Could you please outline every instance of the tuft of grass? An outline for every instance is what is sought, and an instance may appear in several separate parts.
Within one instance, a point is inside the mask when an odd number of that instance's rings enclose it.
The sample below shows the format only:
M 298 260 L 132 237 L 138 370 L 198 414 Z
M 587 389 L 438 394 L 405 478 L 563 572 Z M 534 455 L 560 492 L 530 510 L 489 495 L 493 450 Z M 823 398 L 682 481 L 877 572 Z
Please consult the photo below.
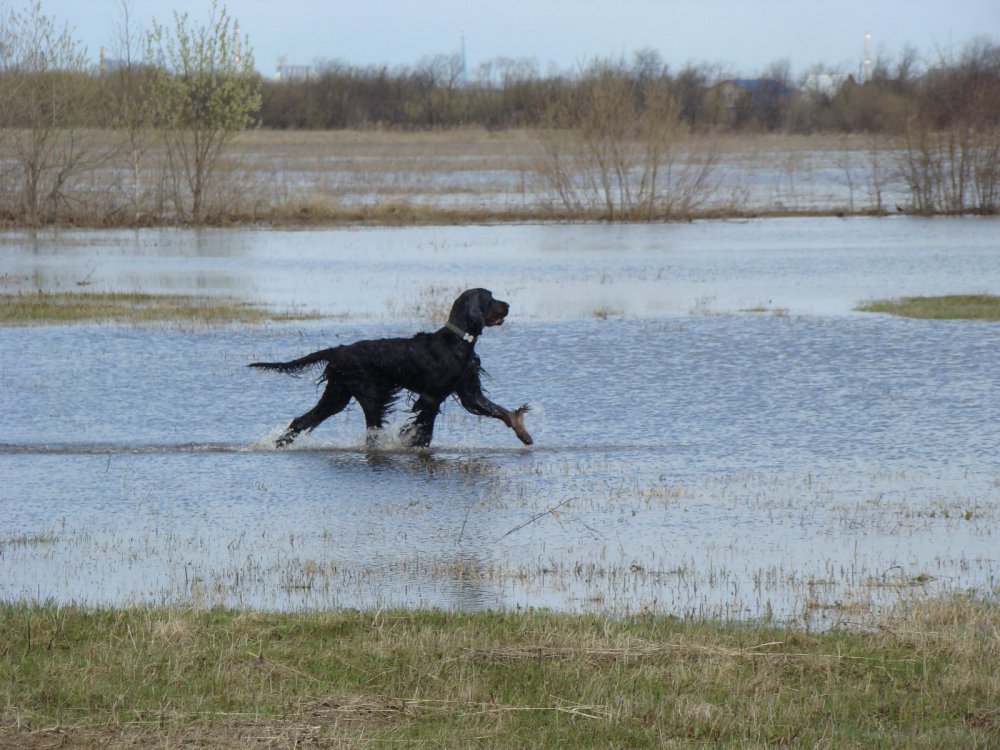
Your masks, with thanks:
M 984 294 L 974 295 L 950 295 L 923 297 L 921 296 L 892 299 L 874 300 L 858 306 L 856 310 L 863 312 L 877 312 L 915 318 L 938 319 L 955 319 L 1000 321 L 1000 296 Z
M 60 539 L 53 534 L 45 533 L 39 533 L 35 534 L 25 534 L 4 538 L 0 538 L 0 554 L 3 553 L 4 547 L 8 546 L 13 547 L 28 547 L 38 545 L 44 545 L 56 543 Z
M 1000 655 L 1000 608 L 991 602 L 959 598 L 912 604 L 891 614 L 875 631 L 807 633 L 768 625 L 737 625 L 641 615 L 623 619 L 542 612 L 344 611 L 272 613 L 174 607 L 107 609 L 0 603 L 0 746 L 85 748 L 113 746 L 338 747 L 658 747 L 687 745 L 956 748 L 995 747 L 1000 737 L 1000 673 L 994 668 Z
M 165 322 L 189 323 L 215 325 L 233 323 L 257 323 L 282 320 L 314 319 L 320 317 L 315 313 L 275 312 L 235 299 L 181 295 L 158 295 L 130 292 L 92 293 L 18 293 L 0 295 L 0 326 L 18 326 L 88 322 L 98 321 L 138 325 Z

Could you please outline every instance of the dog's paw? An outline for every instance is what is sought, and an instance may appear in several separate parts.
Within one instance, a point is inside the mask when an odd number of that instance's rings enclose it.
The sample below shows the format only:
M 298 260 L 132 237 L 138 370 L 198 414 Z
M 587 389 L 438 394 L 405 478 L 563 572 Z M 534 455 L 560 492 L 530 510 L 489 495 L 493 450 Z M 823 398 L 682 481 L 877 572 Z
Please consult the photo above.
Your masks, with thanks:
M 288 430 L 277 438 L 274 443 L 276 448 L 283 448 L 292 444 L 299 432 Z
M 524 445 L 533 445 L 533 440 L 525 427 L 524 416 L 530 409 L 529 404 L 523 404 L 511 413 L 511 427 Z

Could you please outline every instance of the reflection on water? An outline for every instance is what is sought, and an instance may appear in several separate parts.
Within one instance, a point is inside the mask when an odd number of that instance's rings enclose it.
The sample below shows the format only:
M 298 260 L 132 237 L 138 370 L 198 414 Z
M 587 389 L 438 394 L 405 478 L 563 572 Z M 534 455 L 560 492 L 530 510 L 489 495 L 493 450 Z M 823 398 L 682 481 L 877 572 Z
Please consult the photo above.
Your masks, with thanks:
M 437 320 L 455 292 L 476 285 L 502 291 L 520 319 L 680 315 L 761 309 L 799 314 L 848 314 L 858 302 L 876 297 L 981 291 L 1000 288 L 996 238 L 1000 225 L 996 218 L 805 219 L 654 225 L 544 225 L 344 229 L 305 231 L 237 230 L 232 229 L 17 233 L 0 234 L 0 250 L 5 256 L 3 286 L 46 291 L 87 289 L 97 291 L 232 295 L 283 308 L 303 308 L 353 319 L 396 320 Z
M 0 597 L 97 603 L 193 601 L 265 608 L 425 606 L 468 608 L 544 606 L 567 610 L 648 611 L 741 618 L 771 616 L 800 623 L 862 620 L 881 604 L 942 591 L 995 591 L 1000 560 L 1000 325 L 910 320 L 849 313 L 865 296 L 1000 290 L 1000 264 L 983 231 L 997 222 L 953 222 L 773 222 L 655 227 L 515 227 L 279 233 L 71 233 L 37 247 L 7 237 L 13 271 L 59 288 L 90 271 L 97 287 L 132 277 L 143 291 L 199 291 L 188 286 L 212 278 L 210 293 L 235 291 L 279 306 L 293 299 L 351 316 L 343 320 L 193 331 L 100 326 L 0 329 L 0 470 L 4 479 L 0 502 Z M 425 326 L 450 304 L 451 290 L 485 283 L 514 304 L 507 325 L 487 332 L 479 343 L 493 399 L 508 405 L 530 402 L 535 446 L 527 450 L 505 427 L 447 404 L 431 451 L 364 451 L 364 419 L 353 406 L 286 451 L 270 445 L 287 420 L 313 406 L 317 393 L 312 381 L 247 370 L 250 361 L 285 358 L 364 337 L 407 334 Z

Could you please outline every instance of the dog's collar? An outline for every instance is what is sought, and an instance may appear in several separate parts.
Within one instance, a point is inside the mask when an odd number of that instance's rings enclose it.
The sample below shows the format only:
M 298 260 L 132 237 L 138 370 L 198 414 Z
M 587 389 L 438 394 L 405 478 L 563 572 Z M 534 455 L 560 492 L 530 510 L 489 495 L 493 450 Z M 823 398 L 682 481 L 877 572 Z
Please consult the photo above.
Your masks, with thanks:
M 464 331 L 449 321 L 445 324 L 445 328 L 456 335 L 463 340 L 471 344 L 474 344 L 476 340 L 476 336 Z

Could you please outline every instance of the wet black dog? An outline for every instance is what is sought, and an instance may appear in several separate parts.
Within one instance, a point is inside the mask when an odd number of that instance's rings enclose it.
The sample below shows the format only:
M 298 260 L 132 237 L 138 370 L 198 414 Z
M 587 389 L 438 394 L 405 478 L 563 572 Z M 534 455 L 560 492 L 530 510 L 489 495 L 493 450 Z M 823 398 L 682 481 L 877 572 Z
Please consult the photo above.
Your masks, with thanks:
M 293 420 L 276 442 L 278 448 L 290 444 L 299 433 L 310 431 L 326 419 L 344 409 L 353 398 L 361 405 L 369 431 L 369 443 L 374 442 L 375 430 L 382 428 L 387 414 L 402 390 L 414 393 L 413 416 L 403 429 L 401 435 L 403 442 L 411 446 L 428 446 L 432 440 L 434 423 L 443 401 L 454 394 L 465 409 L 474 414 L 499 419 L 512 429 L 524 444 L 531 445 L 533 440 L 523 425 L 527 404 L 511 411 L 492 402 L 483 393 L 480 380 L 481 364 L 473 346 L 485 327 L 501 325 L 509 311 L 508 303 L 495 299 L 487 289 L 471 289 L 462 293 L 454 303 L 446 325 L 433 333 L 419 333 L 410 338 L 366 340 L 322 350 L 293 361 L 278 363 L 255 362 L 249 366 L 297 375 L 318 364 L 326 364 L 320 381 L 327 381 L 324 393 L 314 408 Z

